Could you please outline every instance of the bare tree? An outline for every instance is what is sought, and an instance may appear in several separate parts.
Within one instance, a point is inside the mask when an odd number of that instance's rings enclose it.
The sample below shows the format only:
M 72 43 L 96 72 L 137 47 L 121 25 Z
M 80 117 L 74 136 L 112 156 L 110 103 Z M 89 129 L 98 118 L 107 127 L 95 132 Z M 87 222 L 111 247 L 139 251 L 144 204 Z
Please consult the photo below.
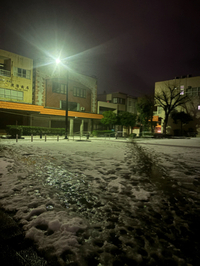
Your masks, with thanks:
M 200 117 L 199 113 L 198 106 L 200 102 L 200 94 L 197 93 L 197 95 L 190 95 L 189 93 L 188 98 L 189 99 L 188 102 L 183 105 L 183 106 L 186 111 L 186 113 L 190 114 L 193 118 L 194 124 L 196 127 L 197 129 L 200 125 Z
M 180 88 L 175 85 L 166 85 L 166 87 L 157 92 L 156 93 L 154 97 L 155 99 L 155 105 L 159 106 L 160 107 L 164 110 L 165 114 L 163 128 L 163 133 L 166 134 L 166 128 L 168 124 L 168 120 L 171 113 L 175 108 L 179 106 L 183 106 L 185 103 L 189 101 L 188 97 L 180 90 Z

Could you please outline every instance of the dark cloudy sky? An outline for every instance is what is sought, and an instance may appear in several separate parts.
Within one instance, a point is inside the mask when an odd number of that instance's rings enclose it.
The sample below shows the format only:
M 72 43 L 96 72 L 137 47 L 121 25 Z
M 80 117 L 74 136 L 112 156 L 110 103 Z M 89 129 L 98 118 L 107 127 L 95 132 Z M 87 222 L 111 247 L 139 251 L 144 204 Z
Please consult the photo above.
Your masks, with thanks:
M 41 58 L 45 59 L 50 55 L 55 56 L 61 52 L 61 58 L 69 57 L 68 61 L 71 67 L 84 74 L 98 76 L 98 93 L 120 91 L 137 96 L 141 94 L 153 92 L 155 82 L 189 74 L 200 75 L 200 7 L 199 0 L 125 0 L 45 0 L 36 0 L 28 1 L 16 0 L 14 1 L 6 1 L 0 9 L 1 25 L 0 48 L 32 58 Z

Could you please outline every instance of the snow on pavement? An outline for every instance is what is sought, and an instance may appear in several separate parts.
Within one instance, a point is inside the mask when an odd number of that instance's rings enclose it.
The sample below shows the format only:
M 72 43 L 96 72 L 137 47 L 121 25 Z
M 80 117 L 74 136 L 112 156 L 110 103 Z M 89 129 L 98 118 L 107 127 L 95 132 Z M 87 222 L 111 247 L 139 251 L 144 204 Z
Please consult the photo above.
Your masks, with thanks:
M 10 140 L 1 140 L 0 145 L 1 152 L 0 163 L 0 205 L 7 211 L 14 213 L 14 217 L 23 227 L 27 239 L 32 240 L 38 251 L 55 265 L 104 265 L 108 266 L 115 265 L 199 265 L 199 242 L 200 202 L 199 191 L 200 181 L 199 148 L 199 139 L 171 140 L 151 140 L 141 140 L 131 143 L 116 141 L 95 140 L 90 142 L 82 141 L 51 141 L 47 142 L 35 141 L 31 143 L 21 139 L 18 143 Z

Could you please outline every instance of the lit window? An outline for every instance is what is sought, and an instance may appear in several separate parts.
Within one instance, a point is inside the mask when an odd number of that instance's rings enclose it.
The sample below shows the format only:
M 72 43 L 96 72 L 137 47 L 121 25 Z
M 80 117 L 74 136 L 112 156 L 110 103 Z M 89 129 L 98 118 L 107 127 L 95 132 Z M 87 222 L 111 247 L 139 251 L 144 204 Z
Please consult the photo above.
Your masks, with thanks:
M 52 91 L 53 92 L 55 93 L 66 94 L 66 85 L 65 84 L 61 84 L 56 82 L 53 82 Z
M 157 109 L 157 113 L 160 114 L 162 113 L 162 107 L 158 106 Z
M 14 73 L 13 71 L 14 76 L 20 77 L 28 79 L 31 79 L 31 71 L 29 70 L 24 69 L 15 67 L 12 69 L 14 69 Z
M 12 90 L 0 88 L 0 97 L 3 98 L 13 100 L 23 100 L 23 92 L 19 91 Z
M 187 95 L 192 96 L 200 96 L 200 87 L 191 87 L 191 86 L 187 88 L 186 93 Z
M 118 99 L 117 98 L 113 98 L 113 103 L 115 103 L 115 105 L 118 101 Z
M 180 95 L 184 95 L 184 85 L 181 85 L 180 88 Z
M 198 106 L 198 110 L 200 110 L 200 103 Z
M 73 90 L 73 96 L 77 97 L 86 98 L 86 89 L 85 89 L 74 87 Z

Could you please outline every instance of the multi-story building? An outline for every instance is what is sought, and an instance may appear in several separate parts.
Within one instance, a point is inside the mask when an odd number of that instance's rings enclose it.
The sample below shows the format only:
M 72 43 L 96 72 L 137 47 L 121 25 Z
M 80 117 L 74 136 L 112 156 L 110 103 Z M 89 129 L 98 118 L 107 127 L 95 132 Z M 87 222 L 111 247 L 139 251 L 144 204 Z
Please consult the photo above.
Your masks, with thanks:
M 98 102 L 97 103 L 97 113 L 101 114 L 105 111 L 112 111 L 117 114 L 121 112 L 127 111 L 128 112 L 133 114 L 137 114 L 137 98 L 133 96 L 126 94 L 127 93 L 118 92 L 106 94 L 106 92 L 102 94 L 99 94 L 97 97 Z M 118 130 L 123 131 L 123 134 L 128 133 L 126 134 L 135 133 L 139 136 L 139 127 L 129 128 L 123 127 L 123 130 L 120 126 L 116 126 L 115 130 Z
M 32 82 L 33 60 L 31 59 L 2 50 L 0 50 L 0 100 L 32 104 Z
M 63 67 L 49 65 L 41 67 L 35 66 L 33 71 L 33 60 L 8 52 L 0 50 L 1 65 L 0 72 L 0 103 L 1 121 L 0 128 L 5 129 L 7 124 L 29 125 L 33 126 L 52 127 L 56 128 L 65 127 L 66 101 L 66 94 L 68 97 L 68 123 L 69 133 L 88 131 L 95 129 L 100 120 L 103 116 L 97 113 L 97 82 L 96 78 L 91 77 L 72 72 Z
M 125 93 L 119 92 L 114 92 L 116 93 L 105 94 L 107 93 L 101 94 L 100 93 L 97 97 L 98 103 L 97 109 L 97 113 L 101 114 L 105 111 L 111 110 L 117 113 L 121 111 L 125 111 L 136 114 L 137 112 L 136 105 L 137 107 L 137 98 L 129 95 Z
M 168 89 L 166 88 L 170 87 L 172 88 L 172 87 L 176 88 L 180 95 L 187 95 L 188 97 L 188 102 L 185 104 L 177 107 L 176 110 L 179 111 L 183 111 L 189 113 L 193 117 L 193 121 L 189 122 L 189 123 L 184 125 L 184 129 L 186 132 L 189 131 L 193 132 L 197 131 L 200 135 L 200 126 L 198 120 L 199 122 L 200 114 L 200 76 L 193 77 L 190 75 L 186 75 L 188 76 L 177 77 L 174 79 L 165 81 L 157 82 L 155 84 L 155 95 L 160 92 L 165 91 L 167 94 Z M 180 123 L 176 124 L 174 124 L 172 119 L 170 116 L 169 118 L 167 130 L 167 133 L 172 134 L 178 134 L 176 133 L 180 128 Z M 157 106 L 157 111 L 154 112 L 154 115 L 159 117 L 161 120 L 161 132 L 163 132 L 163 124 L 165 116 L 164 109 L 159 106 Z

